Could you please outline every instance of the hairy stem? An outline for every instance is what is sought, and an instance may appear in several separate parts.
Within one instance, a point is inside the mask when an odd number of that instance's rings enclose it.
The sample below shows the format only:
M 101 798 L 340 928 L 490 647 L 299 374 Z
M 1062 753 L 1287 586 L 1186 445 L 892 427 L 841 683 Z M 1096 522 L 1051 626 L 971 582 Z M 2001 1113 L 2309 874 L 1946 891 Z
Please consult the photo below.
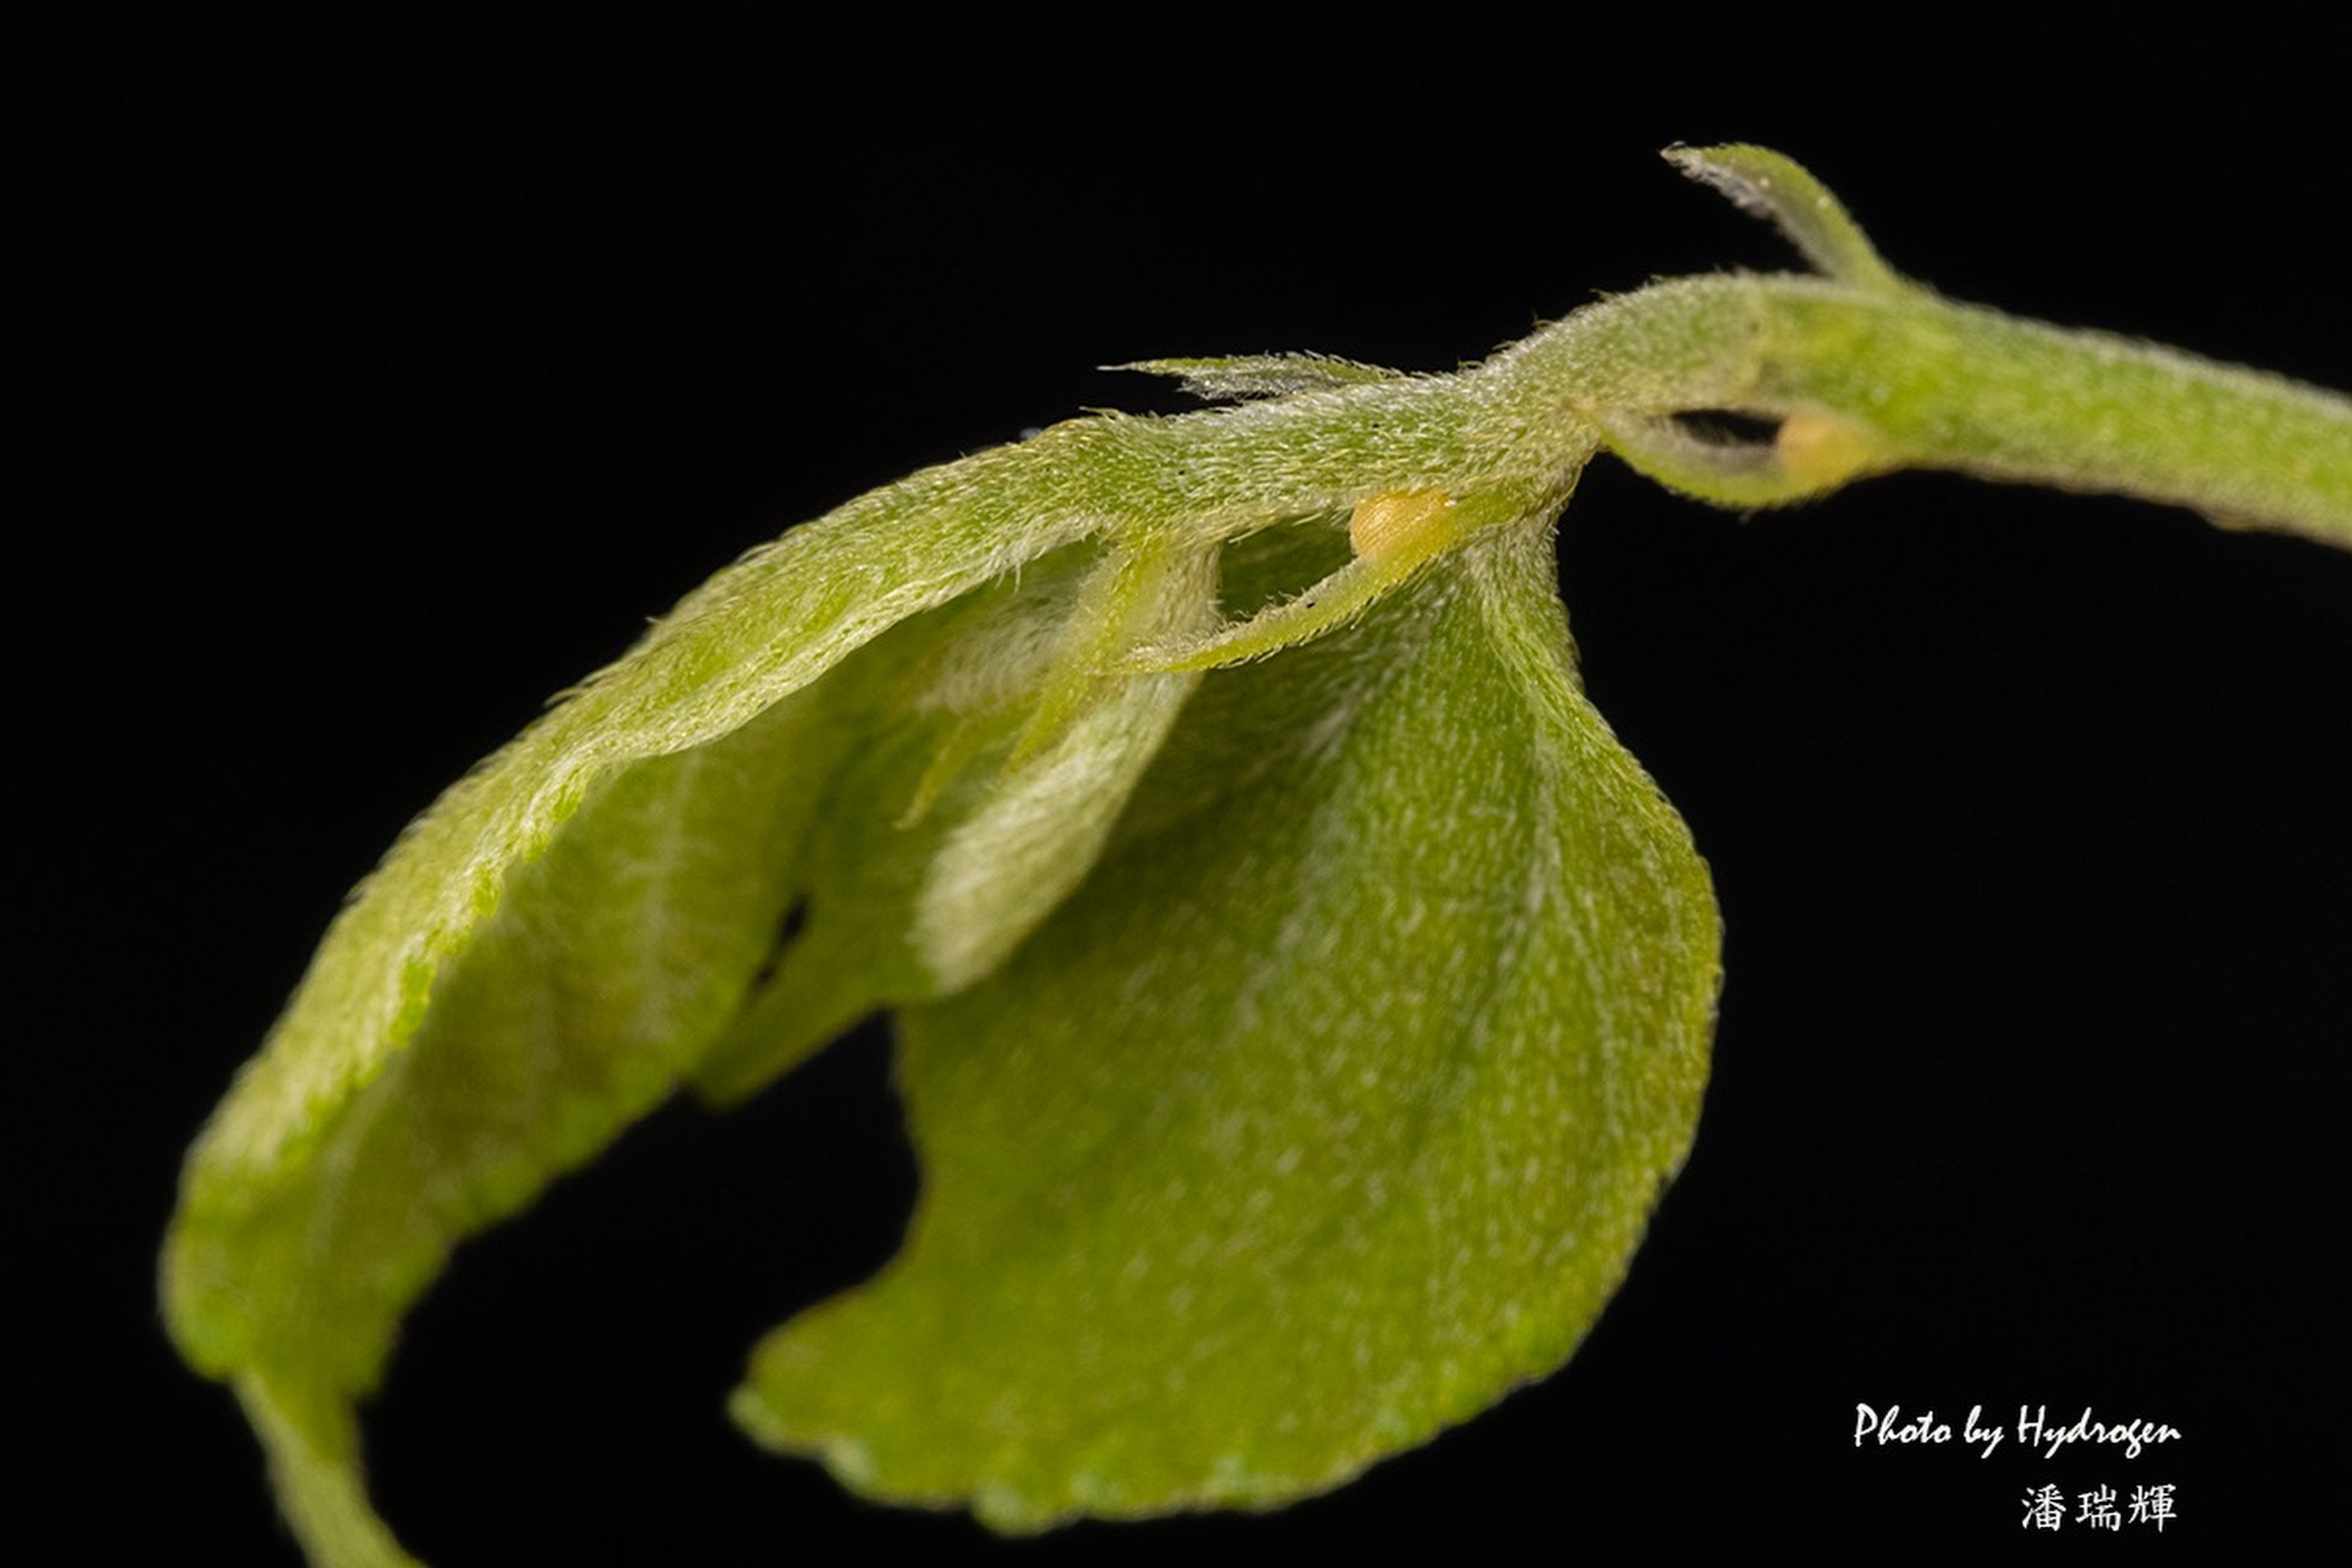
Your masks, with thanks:
M 1904 468 L 1948 468 L 1989 478 L 2134 496 L 2191 508 L 2227 526 L 2276 529 L 2352 548 L 2352 399 L 2284 378 L 2099 332 L 2062 329 L 1944 300 L 1912 285 L 1869 289 L 1820 278 L 1716 277 L 1659 285 L 1571 318 L 1526 345 L 1527 370 L 1601 426 L 1621 457 L 1659 481 L 1728 506 L 1760 507 L 1825 493 L 1857 477 Z M 1710 440 L 1677 417 L 1704 411 L 1746 414 L 1779 427 L 1771 441 Z

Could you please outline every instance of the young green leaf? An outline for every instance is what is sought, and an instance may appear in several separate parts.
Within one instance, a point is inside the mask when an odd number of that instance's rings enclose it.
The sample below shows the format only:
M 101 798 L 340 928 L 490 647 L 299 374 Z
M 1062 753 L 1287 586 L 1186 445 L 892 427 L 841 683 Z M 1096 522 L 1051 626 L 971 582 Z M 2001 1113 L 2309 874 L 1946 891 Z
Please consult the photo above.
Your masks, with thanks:
M 1033 1530 L 1077 1514 L 1136 1515 L 1213 1503 L 1263 1506 L 1328 1487 L 1559 1364 L 1614 1289 L 1661 1184 L 1684 1158 L 1698 1107 L 1717 973 L 1714 900 L 1684 827 L 1576 690 L 1544 527 L 1495 533 L 1446 573 L 1382 602 L 1350 636 L 1209 679 L 1138 793 L 1115 847 L 1087 887 L 986 982 L 901 1016 L 901 1075 L 927 1186 L 905 1253 L 874 1285 L 812 1312 L 762 1344 L 735 1413 L 765 1443 L 821 1455 L 848 1485 L 896 1501 L 971 1505 L 999 1528 Z

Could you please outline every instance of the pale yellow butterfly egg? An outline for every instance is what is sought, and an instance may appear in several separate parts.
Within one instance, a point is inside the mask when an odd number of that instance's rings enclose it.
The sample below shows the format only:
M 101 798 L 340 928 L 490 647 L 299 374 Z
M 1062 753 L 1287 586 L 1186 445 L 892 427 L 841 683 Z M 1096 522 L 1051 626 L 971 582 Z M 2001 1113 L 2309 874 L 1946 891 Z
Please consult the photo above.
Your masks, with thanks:
M 1826 491 L 1881 465 L 1885 445 L 1869 427 L 1851 418 L 1827 413 L 1799 413 L 1783 420 L 1773 446 L 1783 471 L 1804 491 Z
M 1379 561 L 1421 558 L 1433 554 L 1454 536 L 1454 500 L 1444 490 L 1431 487 L 1390 490 L 1363 498 L 1353 509 L 1349 529 L 1351 546 L 1358 556 Z

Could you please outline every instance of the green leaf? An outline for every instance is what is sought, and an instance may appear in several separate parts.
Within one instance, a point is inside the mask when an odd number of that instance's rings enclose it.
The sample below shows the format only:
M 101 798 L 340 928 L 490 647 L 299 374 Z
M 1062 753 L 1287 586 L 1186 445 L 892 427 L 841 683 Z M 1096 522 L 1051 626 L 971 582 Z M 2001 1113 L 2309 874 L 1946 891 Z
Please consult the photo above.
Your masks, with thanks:
M 873 493 L 720 574 L 606 671 L 453 790 L 411 829 L 337 921 L 284 1016 L 191 1152 L 163 1262 L 165 1318 L 190 1363 L 236 1386 L 264 1440 L 288 1514 L 321 1563 L 404 1562 L 364 1502 L 352 1403 L 374 1389 L 402 1314 L 443 1267 L 456 1241 L 519 1209 L 660 1101 L 715 1046 L 736 1037 L 789 910 L 819 876 L 810 851 L 850 757 L 915 746 L 954 723 L 1016 731 L 1021 694 L 1044 677 L 1055 645 L 1021 635 L 1025 622 L 1072 609 L 1084 536 L 1101 526 L 1084 426 L 1069 426 Z M 933 994 L 938 981 L 899 944 L 869 943 L 843 979 L 864 1005 Z M 1143 619 L 1150 633 L 1179 629 L 1206 611 L 1198 580 L 1148 601 L 1180 608 Z M 829 1037 L 806 1031 L 763 1046 L 771 1072 Z M 1008 571 L 1060 549 L 1062 566 L 1034 573 L 1025 595 Z M 956 827 L 955 810 L 932 813 L 934 837 Z M 857 876 L 887 881 L 892 863 L 878 858 Z M 1087 733 L 1084 700 L 1072 701 L 1071 732 Z M 1083 875 L 1081 841 L 1057 873 Z M 991 618 L 1005 596 L 1024 607 Z
M 820 1455 L 848 1485 L 894 1501 L 971 1504 L 996 1527 L 1034 1530 L 1076 1514 L 1135 1515 L 1213 1504 L 1265 1505 L 1331 1486 L 1564 1361 L 1619 1281 L 1661 1185 L 1685 1154 L 1699 1101 L 1717 976 L 1717 923 L 1708 881 L 1680 823 L 1576 690 L 1543 528 L 1501 532 L 1374 609 L 1353 635 L 1206 678 L 1096 875 L 995 976 L 902 1017 L 901 1076 L 924 1171 L 924 1196 L 905 1251 L 876 1283 L 808 1313 L 761 1345 L 735 1412 L 767 1444 Z
M 1087 874 L 1125 801 L 1199 678 L 1184 673 L 1118 676 L 1106 673 L 1131 644 L 1193 627 L 1210 614 L 1213 559 L 1198 552 L 1142 557 L 1070 551 L 891 634 L 824 690 L 835 731 L 862 737 L 828 793 L 795 886 L 805 924 L 778 956 L 772 978 L 692 1068 L 696 1088 L 719 1104 L 744 1099 L 867 1012 L 952 991 L 992 968 Z
M 315 1156 L 319 1141 L 417 1029 L 437 972 L 499 904 L 511 870 L 540 853 L 604 778 L 646 759 L 676 753 L 732 732 L 793 695 L 880 633 L 1104 526 L 1099 423 L 1083 421 L 878 489 L 748 557 L 688 596 L 614 668 L 600 674 L 440 800 L 409 831 L 336 923 L 260 1058 L 247 1070 L 192 1153 L 183 1201 L 191 1212 L 234 1211 Z

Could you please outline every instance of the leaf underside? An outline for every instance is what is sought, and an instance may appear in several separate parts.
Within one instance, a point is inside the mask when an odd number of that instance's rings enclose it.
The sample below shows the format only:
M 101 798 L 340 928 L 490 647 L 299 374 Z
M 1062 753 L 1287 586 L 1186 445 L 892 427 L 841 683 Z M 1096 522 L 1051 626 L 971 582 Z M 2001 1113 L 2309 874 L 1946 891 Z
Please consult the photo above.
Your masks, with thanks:
M 907 1249 L 874 1283 L 808 1312 L 761 1344 L 734 1412 L 765 1443 L 819 1455 L 848 1486 L 891 1501 L 971 1506 L 1000 1530 L 1212 1505 L 1268 1505 L 1331 1486 L 1563 1362 L 1616 1287 L 1660 1187 L 1685 1154 L 1699 1101 L 1717 973 L 1714 901 L 1683 826 L 1575 689 L 1543 531 L 1524 529 L 1384 603 L 1353 633 L 1207 678 L 1134 800 L 1108 854 L 1079 892 L 991 978 L 900 1016 L 900 1075 L 925 1180 Z

